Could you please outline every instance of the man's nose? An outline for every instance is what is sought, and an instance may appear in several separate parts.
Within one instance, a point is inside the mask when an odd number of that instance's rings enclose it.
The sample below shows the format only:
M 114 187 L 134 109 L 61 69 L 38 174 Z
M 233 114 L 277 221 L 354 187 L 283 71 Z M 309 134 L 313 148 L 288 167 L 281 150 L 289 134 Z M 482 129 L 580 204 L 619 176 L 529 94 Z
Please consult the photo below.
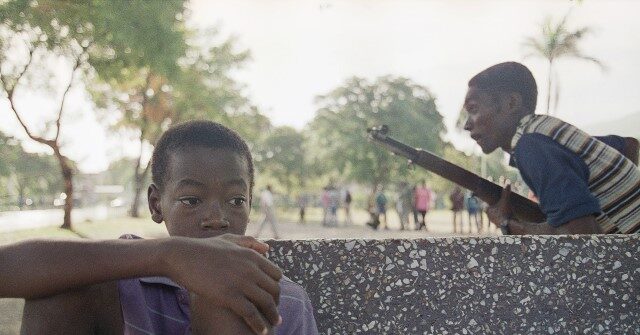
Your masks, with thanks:
M 202 221 L 201 226 L 204 229 L 220 229 L 229 227 L 229 222 L 224 216 L 221 205 L 218 201 L 215 201 L 209 208 L 206 218 Z
M 467 116 L 466 120 L 464 124 L 464 130 L 469 131 L 472 129 L 471 122 L 471 117 Z

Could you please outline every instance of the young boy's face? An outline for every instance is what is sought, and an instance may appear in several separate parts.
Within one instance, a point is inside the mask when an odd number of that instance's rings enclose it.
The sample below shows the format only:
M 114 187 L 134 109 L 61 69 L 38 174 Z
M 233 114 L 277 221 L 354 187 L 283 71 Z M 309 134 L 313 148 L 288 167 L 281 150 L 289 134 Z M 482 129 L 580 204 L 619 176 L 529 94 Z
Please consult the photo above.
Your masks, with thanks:
M 149 205 L 153 220 L 158 223 L 164 221 L 170 235 L 199 238 L 212 237 L 227 233 L 244 235 L 249 219 L 250 179 L 248 163 L 243 156 L 228 149 L 214 149 L 203 147 L 190 147 L 184 149 L 174 150 L 169 153 L 169 159 L 162 193 L 153 184 L 149 190 Z

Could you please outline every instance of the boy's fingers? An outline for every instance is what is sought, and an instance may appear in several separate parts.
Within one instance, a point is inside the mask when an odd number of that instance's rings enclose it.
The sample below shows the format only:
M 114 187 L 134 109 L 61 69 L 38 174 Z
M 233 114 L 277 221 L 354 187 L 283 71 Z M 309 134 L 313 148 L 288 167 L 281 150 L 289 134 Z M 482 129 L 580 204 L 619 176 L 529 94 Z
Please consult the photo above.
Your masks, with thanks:
M 251 252 L 252 256 L 251 260 L 256 263 L 261 270 L 274 280 L 279 281 L 282 277 L 282 272 L 280 268 L 275 264 L 266 258 L 254 252 Z
M 254 250 L 261 254 L 265 254 L 269 249 L 269 245 L 254 238 L 250 236 L 244 236 L 228 234 L 222 235 L 222 237 L 240 246 Z
M 274 326 L 278 324 L 280 317 L 277 307 L 276 302 L 270 294 L 258 286 L 253 285 L 249 285 L 246 289 L 246 294 L 247 298 L 255 304 L 262 313 L 263 317 Z
M 235 299 L 236 303 L 232 305 L 232 310 L 236 313 L 241 317 L 242 317 L 246 324 L 253 330 L 255 334 L 266 335 L 268 331 L 268 324 L 261 315 L 257 308 L 248 300 L 244 297 Z
M 279 282 L 274 280 L 270 277 L 262 273 L 256 280 L 258 286 L 263 290 L 270 294 L 274 300 L 276 304 L 279 304 L 280 289 Z

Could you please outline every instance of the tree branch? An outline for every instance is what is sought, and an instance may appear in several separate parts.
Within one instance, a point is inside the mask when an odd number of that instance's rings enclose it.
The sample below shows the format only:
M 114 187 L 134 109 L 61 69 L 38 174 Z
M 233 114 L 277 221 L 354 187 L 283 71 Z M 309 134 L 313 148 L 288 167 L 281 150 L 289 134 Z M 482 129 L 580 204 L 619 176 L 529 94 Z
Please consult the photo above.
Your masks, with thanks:
M 9 100 L 12 100 L 14 95 L 15 89 L 18 85 L 20 81 L 23 77 L 32 63 L 33 59 L 33 54 L 34 54 L 37 47 L 36 45 L 32 45 L 29 49 L 29 54 L 27 62 L 23 69 L 19 73 L 15 79 L 15 81 L 11 87 L 12 88 L 6 87 L 4 88 L 6 89 L 9 96 Z
M 74 81 L 75 76 L 77 72 L 77 70 L 80 66 L 81 62 L 80 55 L 76 60 L 75 64 L 73 68 L 70 80 L 62 96 L 60 105 L 59 109 L 57 113 L 56 124 L 56 133 L 54 138 L 54 142 L 58 142 L 60 132 L 61 124 L 61 119 L 66 99 L 67 96 Z
M 9 84 L 3 80 L 4 89 L 8 92 L 8 100 L 12 111 L 16 117 L 21 126 L 25 131 L 28 137 L 35 141 L 46 145 L 53 148 L 56 142 L 35 135 L 31 132 L 24 121 L 21 117 L 16 108 L 15 99 L 15 90 L 18 85 L 20 81 L 23 77 L 32 63 L 33 59 L 33 54 L 38 47 L 34 46 L 30 49 L 27 62 L 24 68 L 20 71 L 11 87 L 8 87 Z
M 86 47 L 82 47 L 82 51 L 77 57 L 74 65 L 69 83 L 66 88 L 62 96 L 62 97 L 56 120 L 56 133 L 55 137 L 53 141 L 57 143 L 59 138 L 61 125 L 61 119 L 66 98 L 74 81 L 75 76 L 82 63 L 82 57 L 86 54 L 89 47 L 90 47 L 91 43 L 89 43 Z

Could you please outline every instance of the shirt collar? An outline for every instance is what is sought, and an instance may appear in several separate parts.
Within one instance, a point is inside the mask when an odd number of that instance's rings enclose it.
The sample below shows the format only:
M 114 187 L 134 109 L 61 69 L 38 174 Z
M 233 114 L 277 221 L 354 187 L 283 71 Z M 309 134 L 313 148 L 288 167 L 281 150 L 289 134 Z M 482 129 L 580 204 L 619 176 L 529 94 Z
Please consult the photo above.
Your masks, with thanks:
M 520 119 L 514 135 L 511 140 L 511 150 L 510 154 L 512 158 L 513 157 L 513 153 L 519 140 L 524 133 L 524 131 L 527 125 L 534 120 L 535 114 L 529 114 Z M 512 164 L 510 160 L 510 165 Z
M 166 277 L 162 277 L 155 276 L 151 277 L 144 277 L 138 278 L 139 281 L 144 283 L 151 284 L 158 284 L 170 286 L 175 288 L 182 289 L 182 287 L 170 279 Z

